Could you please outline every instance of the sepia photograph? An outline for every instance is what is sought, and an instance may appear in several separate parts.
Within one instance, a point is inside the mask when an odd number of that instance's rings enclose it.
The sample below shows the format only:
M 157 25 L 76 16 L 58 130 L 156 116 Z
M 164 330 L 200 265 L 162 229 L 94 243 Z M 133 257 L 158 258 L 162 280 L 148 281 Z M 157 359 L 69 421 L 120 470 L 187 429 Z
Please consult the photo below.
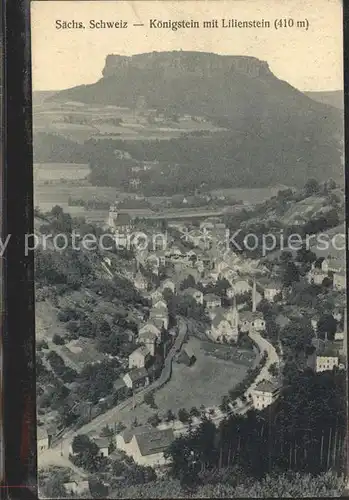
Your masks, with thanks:
M 290 498 L 342 496 L 347 486 L 347 341 L 343 41 L 342 2 L 338 0 L 168 1 L 43 1 L 31 1 L 34 212 L 34 234 L 26 239 L 26 255 L 34 251 L 38 489 L 40 498 Z

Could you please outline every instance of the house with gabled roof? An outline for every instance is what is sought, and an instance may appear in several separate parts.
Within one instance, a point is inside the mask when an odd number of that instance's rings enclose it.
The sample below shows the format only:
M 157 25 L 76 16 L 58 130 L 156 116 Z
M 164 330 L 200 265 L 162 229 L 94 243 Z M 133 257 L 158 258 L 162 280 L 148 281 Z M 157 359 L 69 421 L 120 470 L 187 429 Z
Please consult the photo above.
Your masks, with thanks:
M 213 309 L 217 307 L 221 306 L 221 298 L 215 294 L 209 293 L 210 294 L 206 294 L 203 296 L 205 307 L 208 309 Z
M 66 492 L 68 498 L 72 495 L 76 495 L 80 496 L 86 494 L 90 494 L 90 492 L 89 481 L 85 480 L 87 481 L 72 481 L 64 483 L 63 486 Z
M 258 312 L 246 311 L 241 311 L 239 315 L 239 325 L 242 332 L 259 331 L 265 331 L 265 321 L 262 313 L 257 311 Z
M 146 332 L 151 332 L 156 334 L 158 338 L 161 338 L 161 328 L 155 325 L 153 321 L 148 321 L 144 326 L 140 328 L 139 332 L 139 336 Z
M 147 386 L 149 383 L 149 378 L 147 370 L 143 367 L 144 368 L 136 368 L 132 370 L 123 376 L 123 379 L 127 387 L 133 390 L 134 390 L 141 387 Z
M 280 394 L 280 384 L 276 381 L 264 380 L 259 382 L 255 388 L 251 392 L 253 404 L 254 408 L 258 410 L 262 410 L 267 407 L 274 403 L 278 398 Z
M 93 441 L 96 445 L 98 448 L 98 456 L 103 457 L 108 457 L 110 453 L 110 441 L 109 439 L 104 437 L 99 437 L 101 438 L 94 438 Z
M 161 430 L 145 426 L 132 429 L 128 429 L 117 435 L 116 442 L 117 448 L 123 451 L 134 459 L 134 461 L 140 465 L 155 467 L 166 465 L 168 461 L 165 457 L 165 453 L 175 438 L 172 429 L 167 429 Z
M 203 303 L 203 294 L 200 290 L 190 287 L 188 288 L 183 290 L 181 293 L 183 295 L 192 297 L 197 303 L 198 304 L 202 305 Z
M 173 292 L 171 293 L 175 293 L 175 285 L 174 281 L 170 280 L 171 279 L 167 279 L 160 285 L 160 289 L 163 293 L 164 290 L 169 289 Z
M 148 349 L 145 345 L 143 345 L 134 350 L 129 356 L 129 367 L 130 369 L 135 368 L 142 368 L 147 366 L 150 360 L 151 356 L 151 355 Z

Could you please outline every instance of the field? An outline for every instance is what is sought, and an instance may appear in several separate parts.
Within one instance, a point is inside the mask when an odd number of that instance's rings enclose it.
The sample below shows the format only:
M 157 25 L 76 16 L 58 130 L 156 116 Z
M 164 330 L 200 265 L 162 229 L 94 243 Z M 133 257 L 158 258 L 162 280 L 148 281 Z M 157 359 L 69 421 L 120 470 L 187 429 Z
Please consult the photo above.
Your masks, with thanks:
M 238 201 L 243 201 L 248 203 L 255 204 L 261 203 L 268 199 L 277 194 L 279 190 L 286 189 L 286 186 L 274 186 L 276 187 L 258 188 L 231 188 L 214 190 L 210 193 L 215 196 L 225 196 L 234 197 Z
M 82 180 L 86 178 L 90 170 L 88 164 L 60 163 L 43 163 L 39 164 L 34 164 L 34 183 L 39 185 L 46 182 L 55 181 L 59 181 Z
M 80 164 L 44 163 L 46 164 L 34 164 L 34 205 L 44 212 L 50 211 L 54 205 L 59 205 L 65 211 L 76 217 L 85 217 L 89 222 L 104 224 L 108 214 L 108 209 L 93 209 L 87 210 L 82 206 L 69 206 L 69 198 L 80 199 L 86 202 L 92 200 L 96 200 L 110 204 L 115 201 L 116 193 L 115 188 L 102 187 L 89 185 L 86 179 L 89 172 L 89 165 Z
M 189 409 L 194 406 L 198 408 L 202 405 L 207 406 L 220 405 L 223 394 L 225 394 L 238 383 L 242 381 L 249 367 L 249 363 L 244 363 L 233 361 L 227 361 L 208 354 L 204 343 L 195 338 L 190 338 L 188 345 L 194 353 L 197 359 L 193 366 L 189 367 L 185 365 L 174 363 L 172 377 L 168 384 L 167 384 L 155 394 L 155 401 L 159 408 L 167 410 L 169 409 L 184 408 Z
M 155 402 L 159 409 L 152 409 L 144 403 L 135 407 L 132 411 L 128 410 L 121 410 L 118 415 L 118 420 L 129 426 L 136 418 L 139 424 L 144 425 L 150 416 L 157 413 L 161 416 L 165 415 L 167 411 L 172 410 L 175 414 L 181 407 L 189 410 L 194 406 L 199 409 L 201 405 L 208 407 L 219 405 L 224 395 L 243 379 L 249 367 L 253 365 L 254 358 L 249 362 L 225 361 L 205 353 L 205 343 L 196 338 L 190 338 L 187 344 L 194 352 L 197 359 L 193 366 L 189 367 L 174 361 L 171 380 L 163 388 L 155 392 Z M 217 346 L 218 349 L 227 349 L 222 346 Z
M 80 144 L 91 138 L 99 139 L 152 140 L 163 139 L 167 140 L 179 137 L 183 133 L 200 132 L 212 133 L 223 129 L 218 127 L 209 122 L 199 122 L 188 117 L 184 117 L 175 122 L 164 118 L 151 119 L 149 114 L 115 106 L 90 106 L 79 103 L 54 103 L 45 101 L 43 96 L 37 96 L 34 105 L 34 132 L 47 132 L 56 134 Z

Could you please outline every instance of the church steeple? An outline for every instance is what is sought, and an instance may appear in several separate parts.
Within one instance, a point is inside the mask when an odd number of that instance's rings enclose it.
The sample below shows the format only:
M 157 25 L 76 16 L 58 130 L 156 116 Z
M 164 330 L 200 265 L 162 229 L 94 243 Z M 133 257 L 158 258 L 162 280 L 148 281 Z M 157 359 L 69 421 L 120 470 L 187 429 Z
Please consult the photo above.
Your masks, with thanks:
M 232 319 L 232 325 L 237 328 L 239 324 L 239 313 L 236 302 L 236 297 L 234 294 L 233 302 Z
M 252 293 L 252 311 L 253 313 L 256 312 L 256 305 L 257 307 L 256 300 L 256 282 L 254 278 L 253 282 Z

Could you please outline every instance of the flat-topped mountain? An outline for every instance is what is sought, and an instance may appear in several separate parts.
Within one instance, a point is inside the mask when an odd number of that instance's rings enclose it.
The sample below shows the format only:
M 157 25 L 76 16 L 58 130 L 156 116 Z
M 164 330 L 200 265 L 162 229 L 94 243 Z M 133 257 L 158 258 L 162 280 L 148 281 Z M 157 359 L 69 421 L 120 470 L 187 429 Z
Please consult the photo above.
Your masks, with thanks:
M 77 101 L 89 104 L 114 105 L 131 108 L 142 107 L 173 113 L 204 117 L 229 130 L 224 134 L 216 132 L 209 137 L 197 138 L 192 148 L 189 143 L 192 139 L 176 139 L 176 163 L 185 163 L 195 165 L 195 175 L 199 175 L 199 163 L 202 170 L 215 167 L 216 181 L 220 181 L 219 166 L 221 161 L 225 182 L 230 176 L 242 185 L 249 185 L 257 180 L 262 185 L 278 182 L 302 184 L 310 177 L 317 177 L 320 181 L 332 177 L 339 181 L 343 176 L 342 148 L 343 132 L 342 112 L 334 107 L 314 100 L 274 75 L 266 62 L 253 57 L 220 55 L 200 52 L 175 51 L 146 53 L 132 56 L 107 55 L 102 78 L 94 84 L 83 85 L 62 91 L 50 97 L 52 101 Z M 172 161 L 172 154 L 168 157 L 162 152 L 162 159 Z M 203 168 L 205 161 L 210 164 Z

